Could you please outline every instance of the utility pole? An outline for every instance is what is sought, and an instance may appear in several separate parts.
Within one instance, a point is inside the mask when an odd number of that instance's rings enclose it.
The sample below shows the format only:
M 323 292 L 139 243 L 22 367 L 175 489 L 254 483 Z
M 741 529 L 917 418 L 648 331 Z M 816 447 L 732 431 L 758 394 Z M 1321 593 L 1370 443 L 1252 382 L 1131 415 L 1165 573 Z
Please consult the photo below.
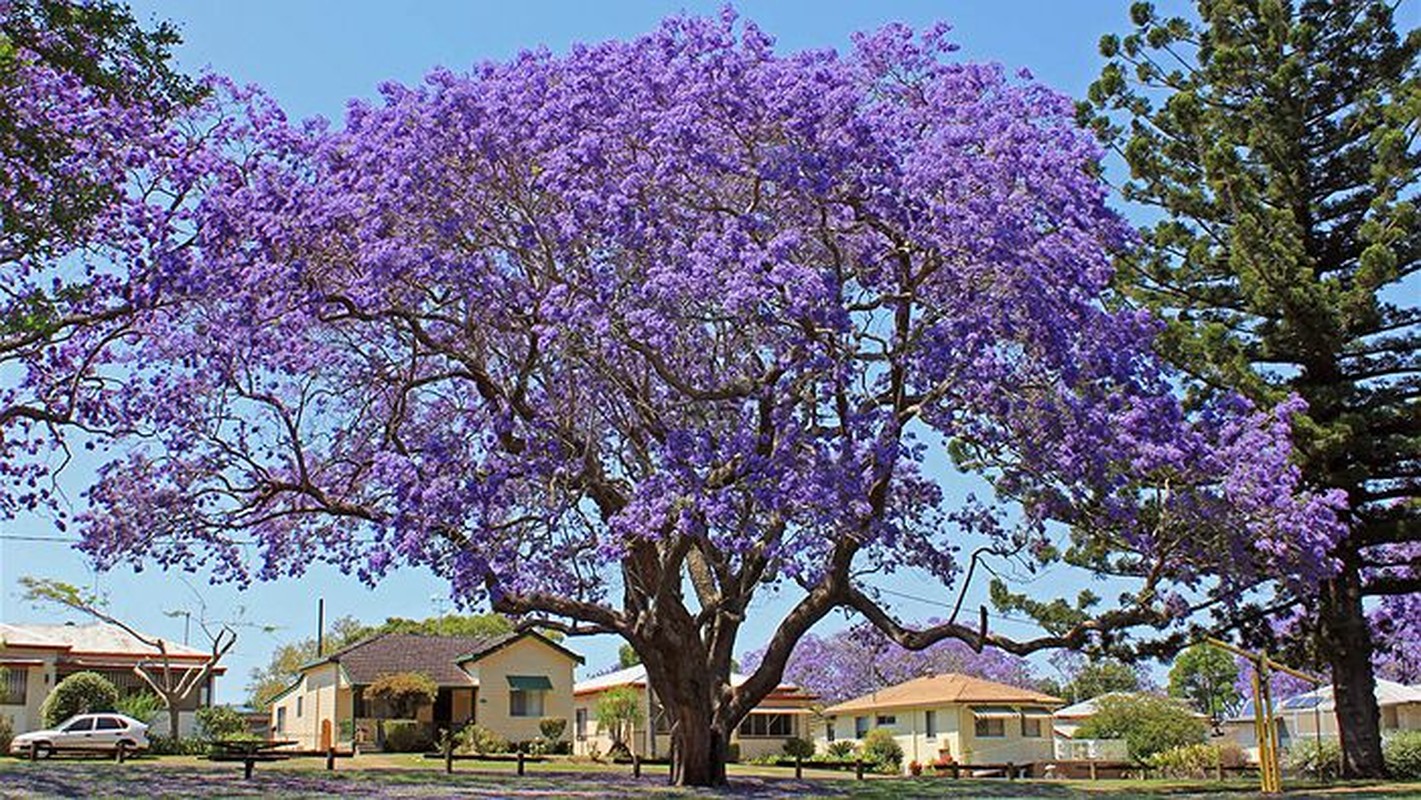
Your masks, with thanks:
M 318 598 L 318 620 L 317 643 L 317 658 L 324 656 L 324 620 L 325 616 L 324 597 Z

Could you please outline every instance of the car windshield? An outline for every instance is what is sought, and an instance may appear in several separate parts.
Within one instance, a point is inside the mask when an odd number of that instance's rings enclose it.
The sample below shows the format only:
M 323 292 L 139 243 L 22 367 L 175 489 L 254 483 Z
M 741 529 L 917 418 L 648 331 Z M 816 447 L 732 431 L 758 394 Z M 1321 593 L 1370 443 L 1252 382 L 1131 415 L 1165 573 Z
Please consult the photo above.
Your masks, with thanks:
M 72 719 L 64 724 L 60 729 L 63 732 L 76 732 L 90 730 L 93 728 L 94 719 L 90 717 L 81 717 Z

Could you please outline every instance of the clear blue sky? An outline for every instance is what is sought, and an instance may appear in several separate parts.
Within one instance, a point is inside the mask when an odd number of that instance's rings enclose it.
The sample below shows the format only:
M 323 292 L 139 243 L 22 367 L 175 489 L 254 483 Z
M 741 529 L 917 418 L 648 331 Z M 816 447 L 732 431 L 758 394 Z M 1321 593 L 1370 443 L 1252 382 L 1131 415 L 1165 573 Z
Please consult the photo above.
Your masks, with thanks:
M 653 28 L 659 19 L 680 11 L 715 14 L 721 3 L 595 2 L 344 2 L 245 2 L 133 3 L 139 19 L 169 18 L 180 25 L 186 42 L 179 51 L 179 64 L 192 72 L 207 68 L 265 87 L 295 118 L 319 114 L 338 120 L 349 97 L 373 95 L 375 86 L 384 80 L 415 81 L 436 64 L 456 69 L 543 45 L 558 52 L 572 42 L 628 37 Z M 328 617 L 353 615 L 373 623 L 389 616 L 426 617 L 448 607 L 447 586 L 426 573 L 408 570 L 395 574 L 373 591 L 331 569 L 318 566 L 301 579 L 259 585 L 243 593 L 229 586 L 208 587 L 205 575 L 121 570 L 96 576 L 82 557 L 62 542 L 6 540 L 0 540 L 0 621 L 39 622 L 65 619 L 52 610 L 35 609 L 20 599 L 16 580 L 22 575 L 46 576 L 91 586 L 109 595 L 111 612 L 150 632 L 181 638 L 184 620 L 164 615 L 164 611 L 199 609 L 199 594 L 209 617 L 281 626 L 274 634 L 244 627 L 217 695 L 221 702 L 241 702 L 248 671 L 266 662 L 274 645 L 314 634 L 317 597 L 326 598 Z M 781 50 L 848 46 L 850 34 L 899 20 L 920 28 L 941 19 L 951 22 L 964 59 L 1001 62 L 1011 68 L 1028 67 L 1038 79 L 1074 96 L 1082 95 L 1102 63 L 1094 48 L 1101 33 L 1126 30 L 1129 0 L 1025 1 L 853 2 L 822 0 L 815 2 L 744 3 L 739 11 L 776 38 Z M 767 596 L 742 632 L 742 651 L 762 645 L 785 607 L 784 600 Z M 573 641 L 593 671 L 614 661 L 618 640 L 605 637 Z M 0 521 L 0 532 L 10 536 L 59 536 L 45 520 Z M 944 597 L 944 591 L 923 581 L 895 577 L 895 589 L 914 595 Z M 1080 577 L 1061 574 L 1041 580 L 1043 591 L 1074 593 Z M 898 607 L 907 619 L 943 612 L 940 605 L 904 600 Z M 82 463 L 62 479 L 75 499 L 91 473 Z M 1001 620 L 1007 633 L 1028 634 L 1020 622 Z M 835 617 L 820 632 L 842 623 Z

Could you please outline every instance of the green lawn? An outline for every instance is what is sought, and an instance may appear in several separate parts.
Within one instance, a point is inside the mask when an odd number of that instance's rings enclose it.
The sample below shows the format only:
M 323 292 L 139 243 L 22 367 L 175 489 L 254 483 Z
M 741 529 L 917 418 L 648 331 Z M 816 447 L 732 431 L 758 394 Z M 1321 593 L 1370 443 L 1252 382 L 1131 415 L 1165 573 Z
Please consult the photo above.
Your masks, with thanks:
M 17 759 L 0 759 L 0 797 L 214 797 L 245 796 L 446 797 L 451 795 L 484 797 L 592 798 L 646 796 L 664 797 L 827 798 L 899 798 L 1040 797 L 1044 798 L 1203 797 L 1245 798 L 1257 794 L 1252 782 L 1114 781 L 1095 782 L 914 779 L 874 776 L 861 783 L 842 773 L 809 773 L 803 781 L 794 781 L 789 770 L 731 765 L 732 787 L 728 792 L 699 792 L 673 789 L 665 785 L 665 767 L 647 767 L 641 780 L 631 778 L 630 767 L 560 762 L 527 765 L 528 774 L 519 778 L 512 763 L 457 762 L 454 775 L 444 775 L 442 763 L 415 756 L 366 754 L 352 760 L 339 760 L 336 772 L 326 772 L 321 759 L 299 759 L 273 764 L 258 764 L 252 782 L 242 780 L 241 765 L 186 757 L 141 758 L 121 765 L 107 760 L 55 759 L 33 763 Z M 1290 785 L 1289 797 L 1421 798 L 1421 785 Z

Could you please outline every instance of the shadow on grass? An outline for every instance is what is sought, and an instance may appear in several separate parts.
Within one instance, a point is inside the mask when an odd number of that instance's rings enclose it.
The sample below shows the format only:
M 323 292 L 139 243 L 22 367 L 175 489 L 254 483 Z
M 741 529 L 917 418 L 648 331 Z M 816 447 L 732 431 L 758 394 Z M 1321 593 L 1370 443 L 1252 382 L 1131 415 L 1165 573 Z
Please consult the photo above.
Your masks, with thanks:
M 336 772 L 325 772 L 318 763 L 298 761 L 258 765 L 251 781 L 243 780 L 240 765 L 166 761 L 149 758 L 121 764 L 98 761 L 0 761 L 0 797 L 311 797 L 462 797 L 613 798 L 650 796 L 662 798 L 935 798 L 1122 798 L 1126 797 L 1243 798 L 1257 794 L 1248 784 L 1102 782 L 1093 784 L 1029 781 L 876 778 L 861 782 L 843 779 L 796 781 L 788 777 L 733 775 L 730 788 L 718 791 L 679 790 L 666 785 L 664 774 L 635 779 L 626 774 L 594 773 L 542 769 L 522 777 L 500 770 L 457 769 L 452 776 L 435 769 L 341 765 Z M 1363 790 L 1347 798 L 1418 796 Z M 1289 795 L 1295 797 L 1337 796 L 1306 792 Z

